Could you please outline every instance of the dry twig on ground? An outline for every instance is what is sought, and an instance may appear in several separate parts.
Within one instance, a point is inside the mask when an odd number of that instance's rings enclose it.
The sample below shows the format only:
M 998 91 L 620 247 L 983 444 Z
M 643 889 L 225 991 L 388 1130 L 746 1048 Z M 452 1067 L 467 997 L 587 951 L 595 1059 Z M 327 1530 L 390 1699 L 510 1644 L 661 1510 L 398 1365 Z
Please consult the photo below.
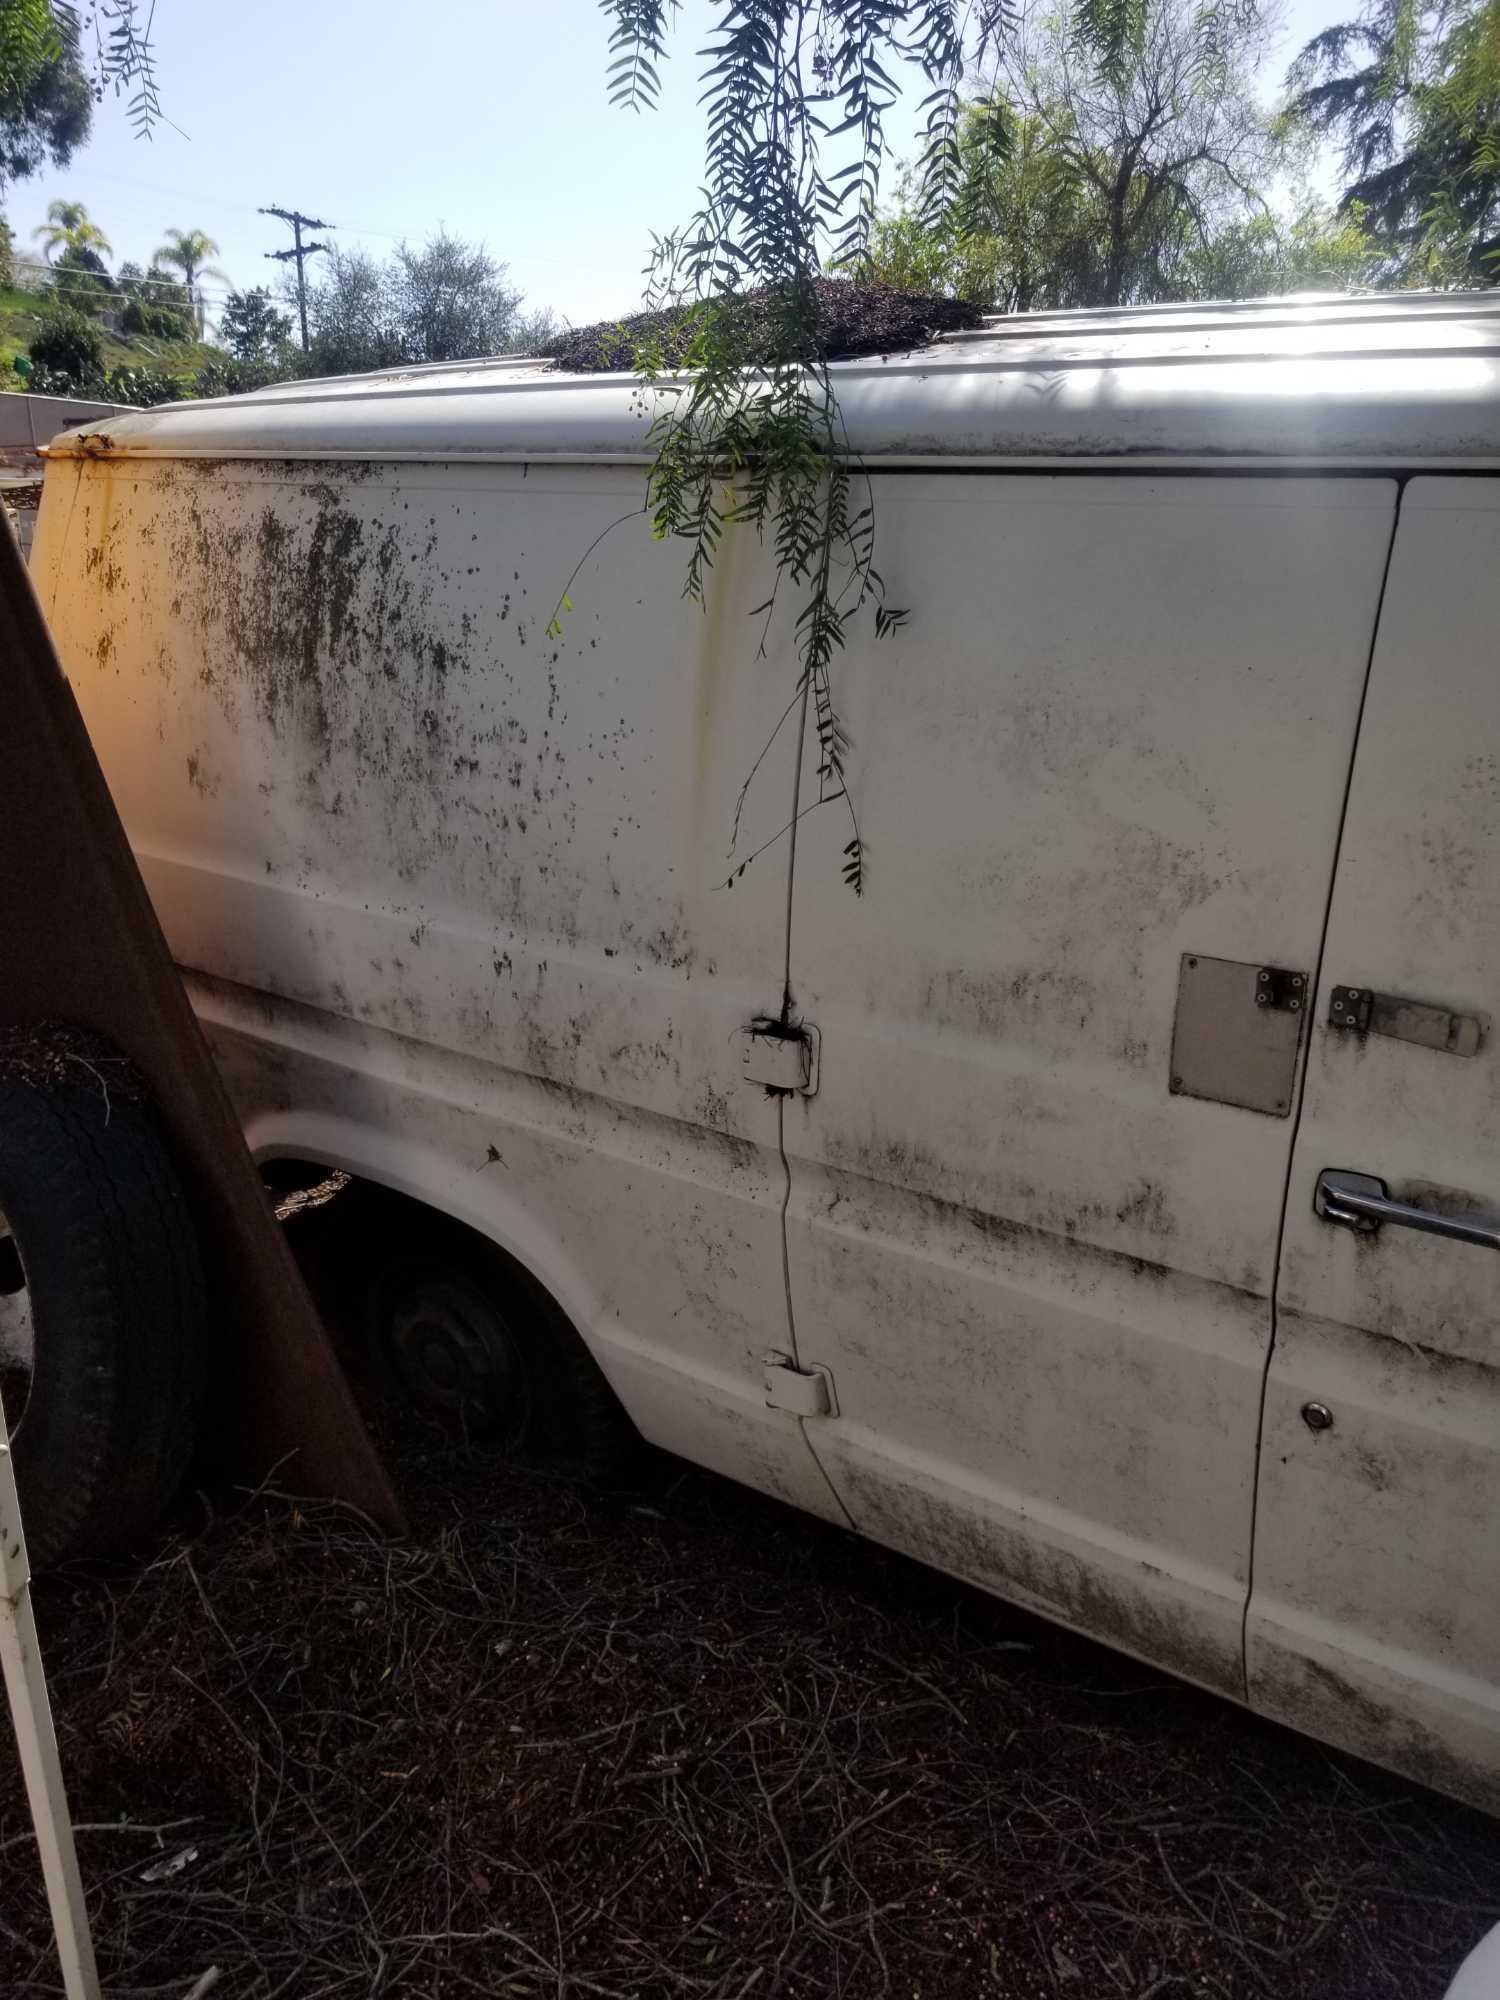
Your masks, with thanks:
M 408 1424 L 394 1449 L 417 1524 L 411 1542 L 387 1545 L 344 1510 L 270 1491 L 177 1529 L 137 1573 L 82 1570 L 42 1581 L 40 1606 L 101 1961 L 110 1992 L 185 1992 L 206 1966 L 219 1969 L 218 2000 L 353 2000 L 373 1995 L 726 2000 L 1162 1996 L 1425 2000 L 1500 1910 L 1500 1827 L 712 1477 L 647 1456 L 633 1485 L 601 1496 L 517 1472 Z M 0 1934 L 15 1999 L 59 1990 L 9 1742 L 0 1747 Z

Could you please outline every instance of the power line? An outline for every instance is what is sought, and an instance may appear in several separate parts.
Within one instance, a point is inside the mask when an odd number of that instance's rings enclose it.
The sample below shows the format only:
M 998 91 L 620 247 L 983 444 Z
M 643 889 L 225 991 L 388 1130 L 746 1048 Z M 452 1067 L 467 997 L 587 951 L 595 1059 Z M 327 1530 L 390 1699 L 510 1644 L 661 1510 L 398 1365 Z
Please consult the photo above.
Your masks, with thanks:
M 106 170 L 97 170 L 90 167 L 90 178 L 110 181 L 116 184 L 198 203 L 200 207 L 216 207 L 242 214 L 259 214 L 271 212 L 246 202 L 236 201 L 228 197 L 204 194 L 202 190 L 191 191 L 152 182 Z M 412 233 L 351 223 L 344 226 L 353 233 L 399 243 Z M 324 228 L 332 225 L 318 224 Z
M 115 290 L 108 291 L 81 283 L 54 283 L 42 292 L 20 285 L 14 289 L 38 300 L 39 307 L 53 297 L 90 298 L 110 310 L 120 310 L 132 303 L 132 294 Z M 187 312 L 191 310 L 180 296 L 167 299 L 146 298 L 134 302 Z M 212 291 L 201 294 L 204 303 L 217 308 L 226 304 L 231 294 Z
M 133 302 L 130 294 L 104 290 L 82 284 L 58 284 L 50 286 L 45 292 L 32 292 L 26 287 L 16 288 L 43 302 L 54 297 L 91 298 L 109 310 L 118 310 Z M 145 299 L 136 302 L 149 306 L 189 313 L 190 309 L 184 300 L 176 298 L 171 300 Z M 204 302 L 216 306 L 226 303 L 228 295 L 204 294 Z
M 226 197 L 172 187 L 105 170 L 90 168 L 90 177 L 137 189 L 197 202 L 201 208 L 214 208 L 244 214 L 274 212 Z M 557 256 L 549 253 L 501 244 L 497 252 L 501 261 L 508 263 L 533 262 L 580 270 L 598 270 L 597 259 Z M 411 228 L 397 230 L 349 221 L 340 226 L 345 234 L 399 243 L 410 241 L 415 232 Z M 335 226 L 320 222 L 319 227 L 330 228 Z
M 270 204 L 258 212 L 278 217 L 292 227 L 295 247 L 263 254 L 269 259 L 280 262 L 295 261 L 297 270 L 297 291 L 302 348 L 305 355 L 309 349 L 306 295 L 305 260 L 310 256 L 330 249 L 327 244 L 317 242 L 303 243 L 302 229 L 332 229 L 336 225 Z
M 91 285 L 83 273 L 74 266 L 49 264 L 42 260 L 25 258 L 16 260 L 15 272 L 34 273 L 47 280 L 51 289 L 59 290 L 103 292 L 106 288 L 111 292 L 127 298 L 132 295 L 124 287 L 167 291 L 170 303 L 185 303 L 185 288 L 181 281 L 160 272 L 149 272 L 123 279 L 115 274 L 99 273 L 99 285 Z M 216 286 L 195 286 L 195 294 L 208 298 L 229 297 L 235 288 L 228 284 L 221 294 Z

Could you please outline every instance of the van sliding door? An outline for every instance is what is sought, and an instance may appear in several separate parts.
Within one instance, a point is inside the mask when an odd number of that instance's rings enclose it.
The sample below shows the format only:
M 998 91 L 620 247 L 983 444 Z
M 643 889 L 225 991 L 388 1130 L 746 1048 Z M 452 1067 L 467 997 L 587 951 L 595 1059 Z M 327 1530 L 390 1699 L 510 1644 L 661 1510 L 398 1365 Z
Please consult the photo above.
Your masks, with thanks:
M 1500 479 L 1412 479 L 1403 498 L 1340 851 L 1290 1187 L 1273 1361 L 1268 1379 L 1248 1647 L 1249 1693 L 1256 1706 L 1415 1776 L 1500 1810 L 1500 1143 L 1500 572 Z
M 787 1104 L 789 1274 L 802 1362 L 829 1369 L 838 1413 L 806 1427 L 833 1486 L 862 1530 L 1215 1688 L 1240 1695 L 1257 1430 L 1304 1016 L 1293 980 L 1315 970 L 1396 493 L 1389 480 L 893 474 L 875 478 L 878 554 L 890 598 L 913 612 L 894 639 L 854 643 L 836 664 L 835 703 L 852 740 L 848 777 L 867 851 L 861 897 L 840 880 L 851 823 L 841 803 L 808 816 L 797 849 L 790 966 L 793 1001 L 822 1037 L 819 1090 Z M 1258 1013 L 1258 970 L 1275 978 L 1269 1011 Z

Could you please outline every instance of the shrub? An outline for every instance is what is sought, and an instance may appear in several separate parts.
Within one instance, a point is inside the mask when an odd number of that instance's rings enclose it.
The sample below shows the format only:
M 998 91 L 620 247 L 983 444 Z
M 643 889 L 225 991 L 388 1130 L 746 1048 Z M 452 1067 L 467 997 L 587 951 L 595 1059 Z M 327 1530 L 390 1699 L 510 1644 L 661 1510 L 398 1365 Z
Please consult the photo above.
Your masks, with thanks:
M 264 361 L 243 361 L 225 357 L 217 357 L 204 364 L 194 381 L 194 395 L 204 399 L 249 393 L 275 381 L 289 379 L 289 370 L 285 365 Z
M 125 306 L 121 321 L 123 330 L 129 333 L 170 341 L 184 341 L 193 339 L 194 331 L 188 312 L 165 304 L 154 304 L 132 297 Z
M 149 369 L 120 367 L 111 372 L 103 386 L 105 399 L 139 407 L 150 407 L 181 399 L 186 391 L 180 380 Z
M 29 343 L 29 354 L 34 366 L 62 382 L 66 389 L 97 380 L 104 372 L 103 342 L 97 327 L 84 315 L 69 308 L 55 313 Z
M 103 400 L 107 393 L 102 378 L 91 377 L 81 379 L 43 364 L 33 364 L 25 386 L 31 393 L 58 396 L 85 396 Z
M 91 248 L 69 246 L 58 258 L 52 268 L 51 289 L 63 307 L 93 316 L 102 315 L 118 303 L 116 283 L 99 254 Z

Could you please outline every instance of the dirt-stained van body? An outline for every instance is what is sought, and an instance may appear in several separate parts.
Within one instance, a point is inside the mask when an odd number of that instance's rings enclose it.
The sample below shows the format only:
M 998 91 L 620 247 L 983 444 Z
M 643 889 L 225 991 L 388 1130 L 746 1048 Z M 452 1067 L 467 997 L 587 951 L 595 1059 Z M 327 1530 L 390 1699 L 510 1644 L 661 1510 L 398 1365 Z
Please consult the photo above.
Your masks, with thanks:
M 852 443 L 868 469 L 887 596 L 911 616 L 888 640 L 861 625 L 834 676 L 867 858 L 860 897 L 842 882 L 843 808 L 807 812 L 816 744 L 798 744 L 793 589 L 758 642 L 771 566 L 745 533 L 727 536 L 701 611 L 641 511 L 649 413 L 628 377 L 565 377 L 509 361 L 303 385 L 134 417 L 53 449 L 33 571 L 141 866 L 255 1150 L 342 1167 L 466 1223 L 519 1260 L 563 1308 L 645 1437 L 1400 1770 L 1500 1810 L 1500 1266 L 1486 1237 L 1500 1189 L 1500 310 L 1480 296 L 1025 318 L 836 372 Z

